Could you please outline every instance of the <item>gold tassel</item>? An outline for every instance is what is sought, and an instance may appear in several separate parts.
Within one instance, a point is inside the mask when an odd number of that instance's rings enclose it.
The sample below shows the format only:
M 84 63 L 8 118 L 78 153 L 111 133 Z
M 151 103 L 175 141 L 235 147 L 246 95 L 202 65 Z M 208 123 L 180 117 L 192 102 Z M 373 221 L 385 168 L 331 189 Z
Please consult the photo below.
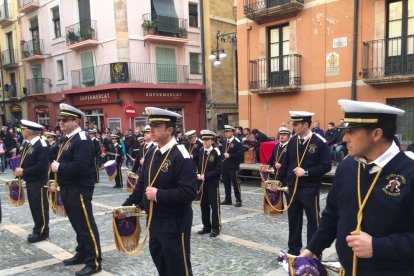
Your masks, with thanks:
M 5 188 L 6 186 L 6 195 L 8 198 L 9 202 L 11 206 L 22 206 L 25 202 L 25 196 L 23 186 L 21 179 L 18 179 L 16 184 L 14 180 L 6 183 Z M 16 185 L 18 185 L 18 195 L 17 200 L 11 198 L 10 193 L 10 186 L 14 186 Z
M 136 249 L 138 247 L 140 238 L 141 230 L 140 221 L 139 223 L 139 218 L 137 215 L 136 220 L 136 227 L 134 233 L 127 237 L 125 236 L 121 236 L 118 231 L 116 224 L 116 220 L 113 216 L 112 223 L 113 230 L 114 236 L 114 238 L 117 250 L 123 252 L 132 251 Z

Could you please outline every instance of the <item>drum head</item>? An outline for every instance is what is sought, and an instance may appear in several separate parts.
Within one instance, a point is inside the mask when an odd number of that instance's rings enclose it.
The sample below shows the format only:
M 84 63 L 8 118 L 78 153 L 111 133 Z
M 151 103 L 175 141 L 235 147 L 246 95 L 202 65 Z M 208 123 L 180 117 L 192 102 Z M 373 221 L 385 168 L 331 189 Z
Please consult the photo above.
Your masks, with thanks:
M 112 165 L 117 161 L 114 160 L 111 160 L 107 161 L 104 165 L 104 167 L 108 167 Z

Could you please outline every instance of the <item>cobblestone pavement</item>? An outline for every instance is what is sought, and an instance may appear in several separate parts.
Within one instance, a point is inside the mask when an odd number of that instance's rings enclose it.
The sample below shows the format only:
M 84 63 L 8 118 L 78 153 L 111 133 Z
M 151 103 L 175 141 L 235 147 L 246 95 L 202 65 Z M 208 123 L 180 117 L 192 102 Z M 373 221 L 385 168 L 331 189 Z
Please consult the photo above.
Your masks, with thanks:
M 286 248 L 288 234 L 287 215 L 283 214 L 276 217 L 265 216 L 262 212 L 262 190 L 259 186 L 259 180 L 243 180 L 242 187 L 243 207 L 221 206 L 222 222 L 222 233 L 216 238 L 196 235 L 196 232 L 201 229 L 201 213 L 198 201 L 193 203 L 194 216 L 191 241 L 191 258 L 194 275 L 264 275 L 268 276 L 287 275 L 276 260 L 277 254 L 281 248 Z M 61 218 L 50 212 L 50 239 L 32 245 L 25 240 L 33 227 L 33 222 L 27 202 L 21 207 L 10 207 L 4 191 L 4 180 L 11 179 L 12 175 L 9 169 L 6 174 L 0 175 L 0 194 L 3 210 L 3 221 L 0 225 L 0 275 L 74 275 L 82 266 L 65 267 L 61 261 L 73 255 L 76 244 L 75 233 L 67 218 Z M 156 269 L 150 257 L 148 244 L 138 256 L 128 256 L 117 251 L 114 244 L 110 215 L 105 215 L 105 211 L 120 205 L 128 195 L 124 189 L 112 189 L 113 183 L 108 181 L 104 171 L 101 171 L 101 183 L 96 185 L 93 201 L 93 210 L 100 234 L 103 260 L 103 271 L 96 275 L 157 275 Z M 329 187 L 324 187 L 321 192 L 321 203 L 323 208 Z M 335 256 L 335 250 L 331 248 L 324 253 L 324 257 Z M 224 198 L 224 190 L 221 183 L 220 191 L 222 201 Z M 305 235 L 305 226 L 302 239 L 306 240 Z

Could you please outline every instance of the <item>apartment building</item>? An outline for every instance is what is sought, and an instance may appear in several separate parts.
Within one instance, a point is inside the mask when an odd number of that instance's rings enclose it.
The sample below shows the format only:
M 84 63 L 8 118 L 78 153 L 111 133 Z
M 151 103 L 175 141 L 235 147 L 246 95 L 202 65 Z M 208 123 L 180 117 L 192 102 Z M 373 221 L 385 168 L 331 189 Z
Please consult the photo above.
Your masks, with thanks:
M 21 60 L 20 30 L 18 22 L 17 1 L 8 0 L 0 1 L 0 73 L 1 83 L 0 98 L 1 102 L 0 113 L 1 122 L 4 126 L 8 121 L 12 123 L 27 115 L 25 112 L 26 109 L 22 100 L 24 96 L 23 90 L 25 81 L 23 68 Z
M 95 126 L 99 129 L 119 127 L 123 130 L 141 128 L 145 125 L 144 107 L 153 105 L 169 109 L 184 115 L 180 123 L 186 129 L 201 129 L 205 122 L 205 113 L 203 76 L 201 66 L 202 53 L 200 8 L 198 0 L 139 0 L 62 0 L 58 1 L 34 0 L 20 0 L 18 8 L 22 37 L 22 59 L 25 68 L 27 94 L 26 101 L 28 118 L 51 127 L 55 126 L 58 107 L 61 102 L 67 102 L 80 108 L 86 115 L 85 126 Z
M 320 121 L 323 128 L 331 121 L 336 123 L 343 115 L 336 101 L 342 98 L 386 103 L 406 110 L 408 114 L 398 119 L 398 137 L 404 142 L 414 141 L 414 88 L 414 0 L 369 0 L 365 1 L 315 0 L 237 0 L 238 18 L 237 22 L 238 44 L 239 58 L 239 115 L 241 125 L 257 128 L 273 136 L 281 123 L 289 120 L 289 110 L 304 110 L 314 112 L 314 119 Z

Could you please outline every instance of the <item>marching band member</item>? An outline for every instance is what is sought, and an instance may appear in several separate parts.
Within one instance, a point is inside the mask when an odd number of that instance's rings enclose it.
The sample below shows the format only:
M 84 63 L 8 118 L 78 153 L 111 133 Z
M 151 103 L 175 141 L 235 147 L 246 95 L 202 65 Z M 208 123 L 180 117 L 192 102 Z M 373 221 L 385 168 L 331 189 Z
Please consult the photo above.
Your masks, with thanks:
M 187 140 L 185 143 L 185 146 L 188 151 L 190 155 L 190 157 L 194 162 L 196 167 L 198 166 L 199 162 L 199 154 L 200 150 L 203 146 L 203 143 L 198 139 L 197 134 L 195 130 L 190 130 L 185 133 L 185 136 Z
M 332 187 L 328 194 L 326 207 L 322 214 L 320 226 L 300 256 L 311 258 L 313 254 L 318 255 L 336 239 L 336 247 L 339 260 L 345 271 L 345 275 L 383 276 L 394 275 L 414 275 L 414 227 L 413 223 L 414 213 L 414 204 L 413 200 L 414 190 L 414 157 L 412 153 L 405 153 L 401 151 L 393 140 L 396 132 L 397 116 L 402 116 L 406 111 L 383 104 L 372 102 L 362 102 L 347 100 L 338 100 L 339 104 L 345 113 L 345 123 L 343 140 L 347 145 L 349 155 L 338 165 Z
M 91 275 L 102 270 L 101 265 L 101 252 L 99 235 L 92 211 L 92 206 L 91 202 L 95 184 L 94 175 L 95 171 L 94 160 L 94 146 L 92 141 L 80 127 L 80 121 L 85 113 L 74 107 L 63 103 L 60 104 L 59 119 L 58 119 L 60 127 L 65 136 L 64 140 L 60 146 L 57 158 L 51 165 L 51 171 L 57 173 L 57 179 L 61 195 L 65 210 L 70 222 L 76 233 L 78 244 L 76 248 L 76 253 L 73 257 L 63 261 L 64 265 L 68 265 L 85 264 L 85 267 L 76 273 L 77 276 Z
M 292 125 L 296 135 L 291 138 L 287 146 L 287 153 L 282 160 L 276 180 L 280 181 L 289 188 L 289 195 L 287 195 L 288 215 L 289 227 L 288 254 L 295 255 L 299 255 L 302 245 L 302 235 L 303 211 L 305 211 L 308 223 L 307 226 L 307 240 L 309 241 L 319 225 L 319 194 L 323 175 L 331 170 L 329 151 L 324 139 L 317 134 L 312 133 L 310 128 L 312 124 L 311 120 L 313 113 L 302 111 L 290 111 Z
M 112 187 L 114 188 L 121 188 L 123 187 L 123 183 L 122 172 L 121 168 L 123 160 L 123 153 L 122 146 L 119 142 L 120 140 L 119 136 L 115 134 L 111 134 L 111 140 L 112 144 L 111 144 L 107 153 L 107 156 L 108 154 L 110 160 L 115 160 L 116 162 L 116 169 L 117 171 L 115 179 L 115 186 Z
M 132 169 L 132 172 L 137 173 L 139 169 L 140 168 L 141 168 L 144 162 L 145 158 L 148 154 L 151 148 L 155 146 L 155 144 L 151 139 L 151 129 L 150 125 L 145 125 L 143 133 L 144 133 L 143 141 L 144 143 L 140 146 L 138 151 L 138 155 L 135 161 L 134 165 Z
M 279 143 L 275 145 L 274 150 L 273 148 L 272 154 L 269 160 L 268 161 L 268 165 L 269 165 L 275 169 L 276 171 L 280 169 L 282 157 L 286 154 L 286 146 L 288 143 L 290 139 L 291 131 L 286 127 L 280 127 L 278 131 L 278 139 Z
M 99 140 L 96 136 L 97 130 L 95 129 L 90 129 L 88 132 L 91 139 L 94 145 L 95 164 L 95 176 L 94 174 L 95 179 L 95 183 L 99 183 L 99 171 L 101 154 L 102 154 L 101 148 L 101 144 Z
M 56 134 L 52 132 L 45 132 L 44 136 L 45 135 L 47 139 L 47 141 L 50 147 L 49 152 L 49 161 L 52 162 L 56 159 L 59 148 L 59 146 L 57 142 L 56 141 Z
M 44 240 L 49 237 L 49 206 L 47 198 L 47 191 L 44 187 L 48 180 L 49 152 L 49 148 L 46 142 L 40 138 L 40 133 L 43 128 L 43 126 L 34 122 L 26 120 L 21 120 L 23 138 L 28 141 L 22 151 L 20 165 L 14 172 L 17 177 L 22 177 L 26 182 L 27 194 L 31 212 L 34 222 L 33 233 L 28 236 L 27 240 L 31 243 L 35 243 Z
M 219 149 L 213 145 L 216 134 L 209 130 L 201 130 L 200 134 L 204 146 L 199 151 L 200 160 L 199 161 L 197 178 L 201 183 L 200 193 L 201 199 L 200 206 L 201 206 L 203 229 L 198 232 L 200 235 L 209 233 L 211 237 L 215 237 L 220 234 L 221 225 L 220 224 L 219 187 L 219 183 L 221 172 L 222 157 Z M 210 208 L 212 213 L 212 218 L 210 222 Z
M 159 144 L 151 149 L 144 161 L 142 173 L 133 192 L 123 204 L 124 206 L 135 205 L 143 205 L 147 214 L 152 215 L 152 221 L 149 232 L 149 247 L 152 258 L 158 271 L 159 275 L 192 275 L 192 271 L 190 259 L 190 240 L 193 215 L 191 204 L 196 195 L 197 178 L 194 164 L 184 146 L 178 145 L 174 137 L 176 120 L 182 116 L 177 113 L 154 107 L 146 107 L 145 112 L 149 115 L 148 119 L 151 125 L 151 140 Z
M 235 128 L 229 125 L 225 125 L 225 136 L 226 138 L 222 146 L 223 159 L 222 164 L 222 176 L 225 189 L 225 200 L 220 204 L 227 205 L 232 205 L 231 188 L 231 183 L 233 183 L 234 192 L 236 201 L 235 207 L 242 207 L 241 192 L 240 186 L 237 177 L 237 171 L 239 170 L 240 166 L 241 159 L 244 151 L 243 147 L 240 141 L 234 135 Z

